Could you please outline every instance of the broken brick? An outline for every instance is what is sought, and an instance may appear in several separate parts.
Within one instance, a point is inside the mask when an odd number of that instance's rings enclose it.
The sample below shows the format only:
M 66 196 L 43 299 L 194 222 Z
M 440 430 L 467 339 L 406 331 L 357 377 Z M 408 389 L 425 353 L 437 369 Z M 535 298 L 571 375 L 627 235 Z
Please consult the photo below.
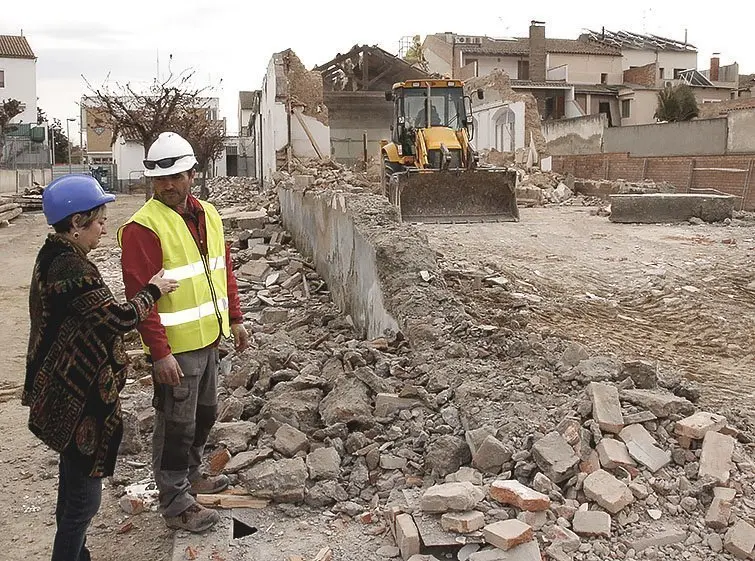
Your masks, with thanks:
M 675 434 L 692 439 L 702 440 L 709 431 L 718 431 L 726 426 L 727 421 L 725 416 L 704 412 L 698 412 L 691 416 L 677 422 L 674 429 Z
M 614 385 L 596 382 L 592 382 L 587 386 L 587 391 L 592 401 L 593 407 L 593 418 L 598 423 L 601 430 L 606 432 L 619 433 L 624 426 L 624 424 L 618 390 Z
M 510 519 L 497 522 L 488 525 L 483 528 L 483 535 L 487 543 L 495 546 L 505 551 L 530 541 L 534 538 L 534 530 L 526 524 L 516 519 Z
M 549 509 L 551 501 L 548 496 L 527 487 L 516 480 L 499 480 L 492 483 L 489 490 L 490 497 L 502 504 L 515 506 L 521 510 L 532 511 L 543 511 Z
M 485 523 L 485 518 L 482 512 L 474 511 L 469 511 L 467 512 L 452 512 L 446 513 L 441 516 L 441 525 L 445 531 L 449 531 L 459 533 L 468 533 L 476 531 L 484 527 Z
M 732 465 L 732 458 L 735 442 L 733 438 L 716 432 L 710 431 L 704 436 L 699 468 L 699 477 L 709 476 L 720 483 L 725 484 L 728 482 Z
M 601 469 L 587 476 L 584 482 L 584 490 L 585 496 L 613 514 L 617 513 L 630 504 L 634 502 L 634 497 L 626 484 L 616 478 L 606 471 Z

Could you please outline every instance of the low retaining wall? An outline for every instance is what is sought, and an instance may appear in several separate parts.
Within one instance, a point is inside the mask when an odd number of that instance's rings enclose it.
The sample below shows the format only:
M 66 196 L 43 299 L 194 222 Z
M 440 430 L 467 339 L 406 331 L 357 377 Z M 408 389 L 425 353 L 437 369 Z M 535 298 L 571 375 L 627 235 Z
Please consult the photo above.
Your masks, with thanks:
M 283 225 L 291 234 L 298 249 L 313 260 L 318 272 L 327 282 L 333 301 L 345 312 L 350 314 L 357 327 L 368 339 L 400 332 L 415 347 L 435 345 L 443 338 L 441 328 L 433 323 L 435 317 L 459 317 L 465 315 L 462 307 L 449 292 L 437 268 L 435 256 L 424 236 L 411 225 L 399 223 L 396 211 L 384 197 L 372 194 L 297 187 L 290 181 L 278 185 L 278 191 Z
M 734 206 L 738 198 L 725 195 L 691 194 L 637 194 L 633 195 L 610 195 L 611 209 L 610 221 L 622 223 L 664 223 L 685 222 L 694 217 L 701 219 L 706 222 L 718 222 L 732 217 Z

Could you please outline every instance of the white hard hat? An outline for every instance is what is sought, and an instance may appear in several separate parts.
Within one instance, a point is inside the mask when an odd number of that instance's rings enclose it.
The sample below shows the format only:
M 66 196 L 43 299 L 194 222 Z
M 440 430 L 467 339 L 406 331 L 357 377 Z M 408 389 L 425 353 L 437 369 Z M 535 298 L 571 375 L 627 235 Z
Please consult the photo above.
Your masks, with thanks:
M 192 169 L 197 163 L 193 149 L 189 142 L 175 132 L 163 132 L 149 148 L 147 158 L 143 161 L 145 169 L 144 173 L 145 177 L 154 177 L 171 175 Z

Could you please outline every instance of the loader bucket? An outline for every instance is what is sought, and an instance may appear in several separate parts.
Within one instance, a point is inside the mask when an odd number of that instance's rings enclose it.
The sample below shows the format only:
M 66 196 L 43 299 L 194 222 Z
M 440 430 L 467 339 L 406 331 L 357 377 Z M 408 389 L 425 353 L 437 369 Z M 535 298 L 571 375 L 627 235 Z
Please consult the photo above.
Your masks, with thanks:
M 493 222 L 515 222 L 519 220 L 519 213 L 516 201 L 516 190 L 517 176 L 516 171 L 503 168 L 478 168 L 471 170 L 462 169 L 442 170 L 420 170 L 414 169 L 392 174 L 388 187 L 388 197 L 399 210 L 402 220 L 406 222 L 448 223 Z

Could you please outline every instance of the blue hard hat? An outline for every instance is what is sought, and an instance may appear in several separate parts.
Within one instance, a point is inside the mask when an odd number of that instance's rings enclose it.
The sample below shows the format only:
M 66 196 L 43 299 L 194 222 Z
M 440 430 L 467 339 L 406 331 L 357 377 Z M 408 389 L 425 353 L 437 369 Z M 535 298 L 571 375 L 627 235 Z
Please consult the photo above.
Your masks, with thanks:
M 85 212 L 115 200 L 115 195 L 106 193 L 97 180 L 90 175 L 82 174 L 68 174 L 53 181 L 44 188 L 42 196 L 43 211 L 49 225 L 53 225 L 73 214 Z

